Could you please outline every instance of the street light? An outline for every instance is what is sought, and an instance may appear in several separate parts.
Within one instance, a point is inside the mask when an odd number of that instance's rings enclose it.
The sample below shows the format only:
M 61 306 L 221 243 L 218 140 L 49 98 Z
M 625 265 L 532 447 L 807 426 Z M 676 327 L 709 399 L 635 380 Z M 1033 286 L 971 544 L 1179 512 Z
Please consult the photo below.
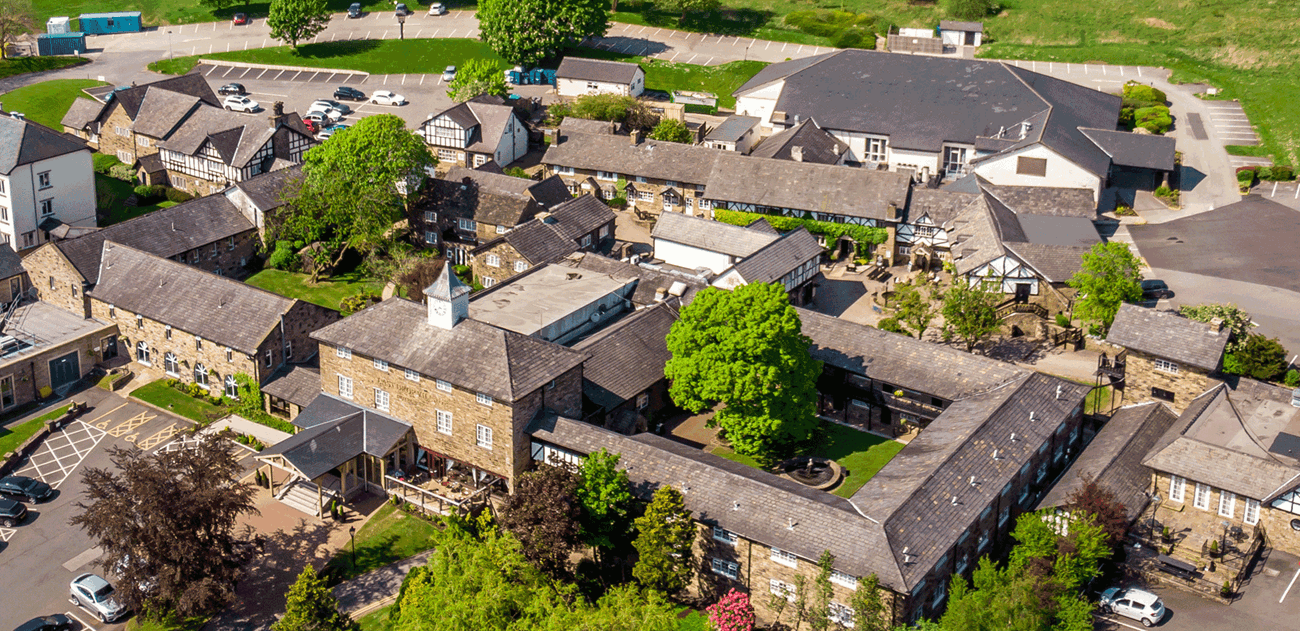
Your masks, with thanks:
M 397 14 L 397 18 L 399 23 L 399 39 L 404 41 L 404 24 L 406 17 L 405 13 Z
M 354 570 L 356 565 L 355 542 L 355 534 L 356 530 L 355 526 L 350 526 L 349 533 L 351 541 L 352 555 L 352 566 Z
M 167 30 L 168 37 L 169 43 L 169 59 L 174 57 L 172 45 L 172 30 Z

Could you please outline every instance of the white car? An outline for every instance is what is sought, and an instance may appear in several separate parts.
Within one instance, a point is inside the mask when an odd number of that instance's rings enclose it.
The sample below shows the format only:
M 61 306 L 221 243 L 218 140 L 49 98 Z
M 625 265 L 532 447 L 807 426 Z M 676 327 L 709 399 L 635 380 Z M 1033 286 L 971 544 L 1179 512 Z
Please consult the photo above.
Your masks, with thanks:
M 1136 588 L 1113 588 L 1106 589 L 1100 596 L 1100 606 L 1103 612 L 1110 612 L 1140 621 L 1147 628 L 1159 623 L 1164 618 L 1166 611 L 1162 602 L 1155 594 Z
M 429 16 L 436 16 L 445 15 L 447 11 L 446 7 L 442 3 L 436 2 L 430 5 L 428 13 Z
M 311 111 L 302 116 L 303 120 L 309 120 L 316 124 L 320 128 L 331 125 L 336 121 L 327 114 L 327 113 L 319 111 Z
M 334 100 L 324 99 L 320 99 L 312 102 L 308 109 L 310 110 L 323 109 L 330 109 L 337 110 L 344 115 L 352 113 L 351 108 L 347 105 Z
M 246 96 L 238 95 L 230 95 L 225 98 L 223 102 L 224 108 L 228 110 L 246 112 L 255 112 L 261 109 L 260 104 Z
M 122 617 L 127 611 L 123 605 L 115 599 L 113 587 L 104 578 L 92 573 L 86 573 L 75 578 L 70 585 L 70 602 L 91 612 L 103 622 L 107 623 L 115 621 Z
M 309 113 L 319 113 L 323 114 L 336 123 L 344 117 L 344 112 L 338 109 L 326 106 L 313 104 L 309 109 Z
M 450 82 L 454 80 L 457 72 L 456 66 L 452 65 L 445 68 L 441 78 L 445 82 Z
M 380 90 L 373 93 L 370 98 L 371 103 L 379 105 L 391 105 L 398 106 L 407 104 L 405 97 L 387 90 Z

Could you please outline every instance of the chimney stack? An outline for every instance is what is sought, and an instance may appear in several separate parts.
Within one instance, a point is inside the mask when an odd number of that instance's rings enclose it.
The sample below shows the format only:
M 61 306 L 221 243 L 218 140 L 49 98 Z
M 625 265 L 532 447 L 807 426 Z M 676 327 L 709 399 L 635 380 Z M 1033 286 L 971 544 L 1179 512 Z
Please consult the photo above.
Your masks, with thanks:
M 272 107 L 272 111 L 275 116 L 282 116 L 284 113 L 284 103 L 281 101 L 275 101 Z
M 633 130 L 630 134 L 630 141 L 631 145 L 636 146 L 642 143 L 643 138 L 641 130 Z
M 794 161 L 799 162 L 803 162 L 803 146 L 791 146 L 791 156 Z
M 1225 321 L 1221 318 L 1215 318 L 1211 319 L 1210 323 L 1213 331 L 1218 332 L 1223 330 L 1225 325 Z

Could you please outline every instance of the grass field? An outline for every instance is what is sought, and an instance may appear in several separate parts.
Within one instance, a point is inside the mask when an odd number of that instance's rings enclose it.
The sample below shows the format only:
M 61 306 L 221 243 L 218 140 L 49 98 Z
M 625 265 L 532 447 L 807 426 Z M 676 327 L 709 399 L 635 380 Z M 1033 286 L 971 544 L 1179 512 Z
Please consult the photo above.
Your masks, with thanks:
M 433 524 L 423 519 L 398 510 L 390 503 L 385 503 L 355 535 L 355 567 L 352 562 L 353 555 L 350 543 L 342 549 L 327 563 L 325 571 L 338 572 L 338 576 L 345 580 L 419 553 L 432 547 L 431 537 L 437 529 Z
M 164 380 L 158 380 L 145 385 L 133 391 L 130 396 L 152 404 L 199 423 L 206 423 L 212 420 L 212 415 L 222 413 L 225 408 L 189 396 L 167 385 Z M 161 357 L 154 360 L 161 361 Z
M 360 627 L 361 631 L 388 631 L 390 627 L 389 615 L 393 605 L 388 605 L 372 612 L 356 620 Z
M 107 217 L 101 222 L 100 227 L 104 227 L 147 214 L 154 211 L 176 205 L 173 201 L 163 201 L 156 204 L 131 207 L 126 206 L 122 203 L 133 193 L 134 185 L 131 183 L 97 173 L 95 175 L 97 192 L 101 197 L 101 201 L 110 201 L 107 205 Z M 106 192 L 110 197 L 102 197 Z
M 843 466 L 848 473 L 845 480 L 831 492 L 840 497 L 849 497 L 861 487 L 898 453 L 905 445 L 899 442 L 837 424 L 824 422 L 822 426 L 824 436 L 815 447 L 800 455 L 812 455 L 831 459 Z M 716 447 L 712 453 L 748 466 L 759 468 L 753 459 L 736 453 L 725 447 Z
M 37 433 L 47 422 L 61 416 L 69 409 L 70 405 L 64 405 L 46 414 L 11 428 L 0 428 L 0 454 L 13 452 L 26 440 Z
M 287 297 L 300 299 L 336 310 L 340 309 L 340 301 L 363 291 L 378 293 L 382 288 L 382 282 L 363 278 L 357 273 L 342 274 L 311 284 L 309 275 L 272 269 L 266 269 L 247 279 L 247 283 Z
M 149 69 L 170 74 L 183 74 L 189 71 L 200 58 L 268 64 L 355 70 L 376 74 L 419 73 L 441 73 L 447 65 L 463 65 L 465 61 L 475 58 L 488 59 L 496 62 L 504 69 L 510 65 L 483 43 L 477 40 L 457 38 L 451 39 L 374 40 L 356 40 L 302 45 L 296 54 L 287 46 L 180 57 L 151 64 Z
M 89 63 L 89 59 L 63 56 L 49 56 L 45 57 L 31 57 L 11 58 L 0 60 L 0 79 L 27 73 L 57 69 Z
M 608 51 L 581 47 L 568 50 L 567 54 L 581 57 L 631 62 L 641 64 L 646 73 L 646 89 L 669 92 L 675 90 L 687 90 L 712 92 L 718 96 L 718 106 L 724 108 L 734 108 L 735 100 L 731 93 L 768 64 L 755 61 L 738 61 L 715 66 L 706 66 L 671 62 Z
M 155 26 L 163 24 L 180 24 L 230 20 L 234 13 L 241 12 L 256 17 L 265 17 L 269 11 L 269 2 L 235 3 L 223 9 L 214 9 L 191 0 L 32 0 L 37 25 L 44 25 L 50 16 L 70 16 L 76 25 L 76 17 L 83 13 L 141 11 L 145 26 Z M 365 11 L 391 12 L 394 4 L 389 0 L 358 0 Z M 327 7 L 334 13 L 344 13 L 353 0 L 326 0 Z M 411 1 L 406 3 L 414 12 L 428 7 L 428 2 Z M 451 8 L 458 8 L 464 2 L 450 2 Z
M 76 98 L 91 98 L 83 93 L 82 89 L 106 85 L 101 81 L 81 79 L 60 79 L 47 81 L 16 89 L 0 96 L 5 110 L 11 112 L 22 112 L 28 119 L 57 130 L 62 130 L 61 120 Z

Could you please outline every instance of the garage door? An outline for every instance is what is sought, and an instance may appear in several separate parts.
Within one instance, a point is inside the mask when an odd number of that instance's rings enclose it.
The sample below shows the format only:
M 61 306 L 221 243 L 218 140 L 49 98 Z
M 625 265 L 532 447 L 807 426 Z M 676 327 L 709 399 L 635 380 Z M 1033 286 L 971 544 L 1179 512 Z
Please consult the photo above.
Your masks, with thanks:
M 51 388 L 56 389 L 80 379 L 78 353 L 75 351 L 64 356 L 49 361 L 51 380 Z

